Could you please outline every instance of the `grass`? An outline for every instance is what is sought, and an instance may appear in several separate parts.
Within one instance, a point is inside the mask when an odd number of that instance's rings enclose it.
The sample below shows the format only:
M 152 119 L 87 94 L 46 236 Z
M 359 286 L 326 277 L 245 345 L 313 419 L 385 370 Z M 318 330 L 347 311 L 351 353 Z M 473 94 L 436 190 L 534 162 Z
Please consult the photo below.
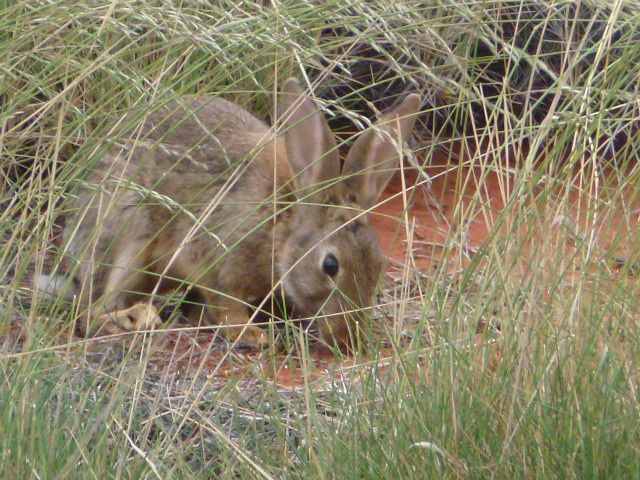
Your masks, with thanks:
M 640 467 L 639 339 L 640 313 L 639 253 L 638 84 L 640 58 L 638 2 L 446 1 L 310 2 L 120 2 L 0 1 L 0 203 L 0 478 L 637 478 Z M 425 104 L 413 156 L 405 165 L 416 169 L 420 188 L 405 184 L 399 193 L 405 207 L 398 218 L 416 256 L 392 264 L 378 298 L 378 343 L 364 357 L 327 359 L 310 353 L 302 341 L 287 354 L 251 353 L 197 336 L 193 328 L 128 344 L 81 339 L 71 334 L 72 305 L 46 299 L 30 287 L 30 278 L 55 251 L 50 238 L 61 213 L 104 147 L 101 141 L 112 122 L 134 106 L 150 111 L 187 92 L 220 95 L 244 105 L 260 118 L 270 119 L 276 88 L 291 74 L 312 81 L 336 128 L 351 133 L 367 124 L 374 108 L 388 108 L 404 90 L 422 91 Z M 422 225 L 413 216 L 422 194 L 428 196 L 431 224 Z M 273 382 L 293 371 L 294 383 Z M 478 242 L 477 225 L 490 226 Z

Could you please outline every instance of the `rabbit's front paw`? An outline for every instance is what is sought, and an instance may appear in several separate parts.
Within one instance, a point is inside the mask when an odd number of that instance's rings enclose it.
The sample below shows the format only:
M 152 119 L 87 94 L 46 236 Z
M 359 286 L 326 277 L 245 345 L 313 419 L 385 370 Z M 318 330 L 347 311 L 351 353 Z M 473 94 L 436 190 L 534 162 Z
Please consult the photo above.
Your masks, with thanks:
M 244 326 L 232 326 L 224 328 L 225 336 L 228 341 L 235 343 L 236 342 L 247 344 L 261 348 L 265 347 L 269 345 L 269 337 L 268 332 L 254 325 L 248 325 Z
M 269 335 L 267 331 L 255 325 L 251 324 L 251 319 L 248 314 L 246 304 L 225 298 L 212 298 L 207 302 L 216 307 L 209 310 L 209 323 L 222 326 L 221 333 L 230 343 L 241 343 L 261 348 L 269 345 Z
M 98 322 L 107 325 L 109 323 L 116 324 L 120 331 L 139 331 L 152 330 L 158 328 L 162 325 L 162 321 L 155 307 L 145 302 L 140 302 L 126 309 L 115 311 L 104 315 L 106 321 Z

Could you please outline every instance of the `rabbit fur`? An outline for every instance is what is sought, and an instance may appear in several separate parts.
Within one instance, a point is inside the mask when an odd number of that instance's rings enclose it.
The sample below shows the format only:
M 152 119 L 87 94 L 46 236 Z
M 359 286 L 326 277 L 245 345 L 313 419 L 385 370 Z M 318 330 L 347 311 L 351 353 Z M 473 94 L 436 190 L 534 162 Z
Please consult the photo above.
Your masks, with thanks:
M 398 146 L 411 136 L 421 99 L 413 93 L 362 133 L 351 148 L 341 172 L 336 142 L 319 107 L 294 78 L 284 82 L 279 97 L 279 119 L 271 128 L 239 106 L 221 98 L 209 96 L 185 96 L 169 102 L 162 108 L 150 113 L 134 111 L 111 129 L 120 132 L 89 174 L 72 205 L 64 230 L 65 256 L 73 261 L 72 286 L 81 306 L 77 325 L 84 336 L 157 328 L 161 321 L 147 297 L 167 286 L 187 284 L 205 307 L 186 310 L 194 321 L 220 326 L 227 339 L 263 346 L 269 339 L 266 331 L 251 323 L 248 305 L 260 301 L 279 284 L 297 315 L 317 318 L 320 336 L 327 341 L 352 342 L 358 315 L 348 312 L 370 306 L 383 266 L 383 258 L 365 212 L 374 205 L 399 162 Z M 46 278 L 40 282 L 46 290 Z

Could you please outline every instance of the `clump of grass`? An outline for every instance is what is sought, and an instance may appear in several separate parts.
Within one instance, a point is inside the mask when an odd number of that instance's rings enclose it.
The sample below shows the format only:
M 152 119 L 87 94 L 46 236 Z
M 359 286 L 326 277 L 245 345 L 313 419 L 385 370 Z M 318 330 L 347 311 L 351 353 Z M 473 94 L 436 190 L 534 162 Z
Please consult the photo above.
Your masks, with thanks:
M 637 474 L 640 428 L 637 395 L 639 351 L 639 197 L 637 76 L 639 67 L 637 2 L 561 4 L 538 2 L 273 2 L 74 2 L 5 2 L 0 19 L 0 205 L 0 339 L 1 401 L 0 476 L 10 478 L 79 477 L 107 478 L 226 477 L 378 477 L 382 478 L 485 477 L 630 478 Z M 429 271 L 419 271 L 410 257 L 383 286 L 378 314 L 380 344 L 363 359 L 329 362 L 309 354 L 304 343 L 276 359 L 227 349 L 215 341 L 203 350 L 179 348 L 189 329 L 163 342 L 122 347 L 74 337 L 71 329 L 72 305 L 44 300 L 28 281 L 52 250 L 51 231 L 103 147 L 102 141 L 112 122 L 135 107 L 148 111 L 186 93 L 218 94 L 245 106 L 261 118 L 270 118 L 276 86 L 290 74 L 309 81 L 336 123 L 359 128 L 406 90 L 420 90 L 427 101 L 414 157 L 406 165 L 416 169 L 420 187 L 405 185 L 403 226 L 415 242 L 410 206 L 414 195 L 428 194 L 443 241 Z M 301 371 L 299 382 L 285 387 L 274 384 L 269 375 L 286 368 Z M 189 358 L 191 369 L 159 368 L 167 351 L 173 360 Z M 454 202 L 435 195 L 429 186 L 447 178 Z M 473 241 L 473 226 L 485 222 L 491 227 L 483 243 Z

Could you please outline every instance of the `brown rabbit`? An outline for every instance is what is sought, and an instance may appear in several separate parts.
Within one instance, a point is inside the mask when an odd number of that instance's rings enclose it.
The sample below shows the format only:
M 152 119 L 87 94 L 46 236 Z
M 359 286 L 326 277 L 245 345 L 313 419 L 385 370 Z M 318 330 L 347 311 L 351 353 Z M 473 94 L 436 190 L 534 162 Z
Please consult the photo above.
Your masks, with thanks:
M 346 159 L 342 173 L 335 140 L 317 104 L 302 89 L 297 79 L 288 79 L 281 89 L 277 128 L 271 128 L 240 107 L 218 97 L 185 96 L 146 116 L 140 127 L 125 137 L 121 133 L 87 178 L 64 228 L 65 254 L 76 263 L 72 279 L 82 308 L 78 326 L 84 335 L 108 334 L 157 327 L 161 320 L 142 294 L 156 294 L 162 284 L 184 283 L 194 290 L 205 308 L 189 310 L 194 318 L 200 316 L 206 323 L 223 325 L 226 338 L 261 345 L 268 341 L 264 330 L 250 323 L 248 305 L 266 297 L 278 282 L 298 315 L 317 317 L 321 337 L 349 344 L 357 316 L 345 312 L 370 305 L 384 261 L 365 213 L 374 205 L 399 161 L 398 146 L 411 136 L 420 102 L 419 94 L 408 94 L 398 107 L 381 116 L 374 126 L 361 133 Z M 41 288 L 61 287 L 60 278 L 42 276 Z M 139 110 L 123 121 L 133 125 L 142 116 Z

